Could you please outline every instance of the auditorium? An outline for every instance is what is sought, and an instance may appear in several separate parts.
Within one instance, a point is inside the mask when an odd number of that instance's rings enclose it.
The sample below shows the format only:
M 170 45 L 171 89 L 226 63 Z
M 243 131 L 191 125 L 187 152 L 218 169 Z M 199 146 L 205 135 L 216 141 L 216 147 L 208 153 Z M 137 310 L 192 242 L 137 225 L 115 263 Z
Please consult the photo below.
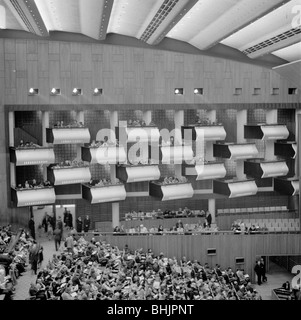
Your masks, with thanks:
M 301 159 L 298 152 L 301 130 L 301 0 L 0 0 L 0 300 L 167 300 L 301 300 L 301 248 L 299 198 Z M 120 313 L 135 312 L 136 308 L 120 309 Z M 169 315 L 180 310 L 169 307 Z

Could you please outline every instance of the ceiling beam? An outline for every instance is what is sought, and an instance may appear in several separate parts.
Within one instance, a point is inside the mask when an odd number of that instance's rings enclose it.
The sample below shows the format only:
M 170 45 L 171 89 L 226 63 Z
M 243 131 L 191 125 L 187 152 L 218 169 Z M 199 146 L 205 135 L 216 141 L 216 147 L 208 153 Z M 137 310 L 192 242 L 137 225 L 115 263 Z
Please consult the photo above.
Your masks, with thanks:
M 285 32 L 270 39 L 268 39 L 249 48 L 248 48 L 242 52 L 247 55 L 250 58 L 254 59 L 267 54 L 271 53 L 275 51 L 292 45 L 301 42 L 301 28 L 295 28 L 297 29 L 292 29 Z
M 158 44 L 170 30 L 174 27 L 176 23 L 182 19 L 189 10 L 194 6 L 197 1 L 195 0 L 164 0 L 162 4 L 157 11 L 149 23 L 140 37 L 140 40 L 147 43 L 151 45 Z
M 169 24 L 165 26 L 165 27 L 156 37 L 152 39 L 151 44 L 149 41 L 148 44 L 156 45 L 159 44 L 170 30 L 186 15 L 189 11 L 198 1 L 199 0 L 190 0 L 182 9 L 174 18 L 173 20 L 169 22 Z
M 45 37 L 49 35 L 46 27 L 37 7 L 34 0 L 4 0 L 4 1 L 12 13 L 23 27 L 27 31 L 37 35 Z
M 262 3 L 258 0 L 256 0 L 257 4 L 255 7 L 255 1 L 251 3 L 249 11 L 246 9 L 250 2 L 247 0 L 241 0 L 234 6 L 229 10 L 219 17 L 192 39 L 189 42 L 193 45 L 197 46 L 200 50 L 205 50 L 217 44 L 231 35 L 246 27 L 250 24 L 261 18 L 280 7 L 289 2 L 291 0 L 275 0 L 274 2 L 266 1 Z M 258 10 L 256 13 L 256 7 Z
M 99 40 L 105 40 L 107 33 L 107 31 L 111 15 L 112 9 L 114 2 L 114 0 L 105 0 L 103 6 L 102 14 L 101 19 L 100 27 L 99 32 Z

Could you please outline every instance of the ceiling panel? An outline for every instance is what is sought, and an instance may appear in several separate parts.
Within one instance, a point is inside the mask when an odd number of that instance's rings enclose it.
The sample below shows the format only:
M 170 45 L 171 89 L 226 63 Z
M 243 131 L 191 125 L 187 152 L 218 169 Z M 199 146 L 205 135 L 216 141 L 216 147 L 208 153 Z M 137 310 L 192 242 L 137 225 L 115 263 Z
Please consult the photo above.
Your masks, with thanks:
M 53 31 L 63 31 L 77 33 L 81 33 L 80 12 L 80 5 L 79 0 L 35 0 L 36 4 L 43 19 L 48 30 Z M 87 0 L 85 1 L 89 2 L 92 0 Z
M 124 35 L 138 38 L 141 36 L 145 29 L 152 19 L 156 12 L 162 4 L 163 0 L 115 0 L 113 6 L 110 20 L 108 28 L 108 33 L 116 33 Z
M 27 30 L 24 26 L 23 28 L 23 24 L 19 23 L 19 22 L 9 9 L 6 4 L 3 0 L 0 0 L 0 11 L 1 9 L 0 18 L 0 29 L 4 29 L 21 30 Z
M 301 0 L 292 0 L 280 7 L 271 12 L 237 32 L 233 34 L 226 39 L 220 43 L 233 47 L 242 51 L 259 43 L 269 39 L 291 29 L 292 29 L 292 22 L 295 15 L 296 17 L 296 13 L 293 13 L 293 8 L 301 4 Z
M 297 60 L 301 60 L 301 42 L 299 42 L 295 44 L 279 50 L 273 52 L 273 54 L 281 58 L 290 62 L 296 61 Z

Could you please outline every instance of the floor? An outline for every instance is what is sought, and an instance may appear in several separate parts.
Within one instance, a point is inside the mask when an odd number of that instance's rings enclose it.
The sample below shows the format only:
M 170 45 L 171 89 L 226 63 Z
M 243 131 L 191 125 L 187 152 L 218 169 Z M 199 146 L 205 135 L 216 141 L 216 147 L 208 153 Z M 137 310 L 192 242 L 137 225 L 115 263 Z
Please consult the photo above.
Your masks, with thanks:
M 260 285 L 260 286 L 256 284 L 254 287 L 255 287 L 262 297 L 263 300 L 271 300 L 271 293 L 272 289 L 280 288 L 284 282 L 288 281 L 292 281 L 293 275 L 287 271 L 287 270 L 272 262 L 270 262 L 270 266 L 269 270 L 267 274 L 268 281 Z
M 254 286 L 261 296 L 263 300 L 271 300 L 271 293 L 272 289 L 278 288 L 282 286 L 282 284 L 288 280 L 291 281 L 293 276 L 286 270 L 271 262 L 270 263 L 270 268 L 267 274 L 268 281 L 259 286 L 260 285 L 255 284 Z M 26 272 L 17 280 L 16 291 L 15 290 L 14 300 L 25 300 L 29 296 L 28 292 L 31 282 L 35 282 L 36 276 L 32 272 L 29 265 Z M 54 241 L 49 239 L 42 234 L 37 237 L 37 241 L 43 246 L 44 252 L 44 259 L 41 268 L 45 268 L 48 262 L 56 251 L 55 252 L 55 248 Z

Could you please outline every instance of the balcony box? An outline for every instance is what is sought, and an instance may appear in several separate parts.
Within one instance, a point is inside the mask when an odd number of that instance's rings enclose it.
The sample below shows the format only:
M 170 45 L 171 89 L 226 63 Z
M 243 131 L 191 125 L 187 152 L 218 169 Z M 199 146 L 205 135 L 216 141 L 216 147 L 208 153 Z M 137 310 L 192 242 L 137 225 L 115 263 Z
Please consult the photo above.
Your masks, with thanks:
M 144 165 L 129 165 L 126 164 L 122 165 L 116 166 L 116 177 L 122 181 L 127 183 L 136 182 L 148 181 L 157 180 L 160 178 L 160 171 L 157 165 L 152 165 L 148 164 Z
M 225 140 L 226 136 L 226 132 L 223 126 L 224 125 L 206 125 L 202 126 L 191 125 L 187 126 L 182 126 L 181 128 L 182 134 L 182 138 L 192 138 L 192 140 L 213 141 L 218 141 Z M 188 133 L 190 129 L 191 133 Z
M 149 194 L 154 197 L 159 198 L 163 201 L 180 199 L 184 199 L 193 197 L 194 191 L 191 184 L 189 183 L 181 183 L 173 184 L 161 185 L 160 183 L 156 182 L 150 182 L 149 185 Z
M 140 142 L 154 143 L 158 143 L 159 142 L 160 134 L 158 127 L 154 126 L 129 126 L 125 127 L 115 127 L 116 137 L 119 141 L 121 144 L 123 141 L 123 136 L 126 135 L 126 142 L 133 143 L 137 142 L 137 137 L 141 138 L 139 139 Z
M 181 164 L 184 162 L 193 160 L 193 156 L 194 156 L 192 148 L 192 147 L 193 146 L 189 145 L 161 146 L 151 145 L 153 146 L 149 146 L 149 153 L 150 157 L 155 163 L 168 164 Z
M 91 186 L 87 184 L 83 184 L 82 187 L 82 197 L 90 202 L 91 204 L 109 202 L 116 202 L 125 200 L 126 196 L 126 192 L 125 188 L 123 184 L 112 185 L 100 186 Z
M 244 162 L 244 173 L 249 176 L 255 178 L 259 179 L 262 178 L 269 178 L 273 177 L 284 176 L 288 174 L 289 170 L 289 169 L 285 161 L 267 161 L 260 159 L 255 159 L 253 160 L 248 160 Z
M 275 142 L 274 154 L 277 156 L 280 156 L 286 158 L 295 159 L 297 154 L 297 143 L 292 141 L 286 141 L 282 142 Z
M 92 163 L 90 164 L 94 164 L 96 163 L 105 165 L 106 164 L 113 164 L 122 163 L 126 162 L 127 159 L 125 151 L 123 146 L 119 146 L 97 147 L 88 147 L 85 146 L 81 147 L 81 156 L 83 161 L 86 161 Z
M 45 188 L 23 189 L 19 189 L 11 188 L 11 197 L 14 204 L 18 207 L 33 206 L 46 205 L 55 203 L 56 199 L 56 197 L 55 192 L 53 187 L 43 187 Z
M 193 176 L 197 175 L 196 180 L 205 180 L 223 178 L 226 176 L 226 170 L 223 162 L 209 162 L 207 163 L 202 164 L 188 165 L 184 164 L 184 170 L 183 175 L 188 176 Z
M 71 184 L 86 183 L 90 181 L 91 179 L 91 174 L 88 166 L 79 167 L 75 167 L 69 166 L 71 167 L 63 167 L 59 168 L 53 167 L 48 167 L 47 170 L 47 176 L 48 180 L 56 186 L 61 185 Z
M 213 193 L 224 195 L 230 197 L 228 198 L 233 198 L 247 196 L 254 195 L 257 193 L 258 189 L 256 184 L 254 180 L 253 179 L 243 180 L 225 179 L 223 180 L 213 180 Z
M 16 166 L 24 166 L 35 165 L 50 164 L 55 162 L 55 156 L 53 148 L 44 147 L 34 148 L 20 148 L 10 147 L 10 161 L 16 164 Z
M 221 143 L 217 144 L 213 144 L 213 156 L 215 157 L 228 159 L 232 160 L 236 160 L 254 158 L 258 155 L 258 151 L 255 144 L 253 143 L 236 143 L 238 144 L 232 143 Z
M 61 127 L 63 128 L 46 128 L 46 140 L 48 143 L 59 144 L 76 144 L 89 143 L 90 141 L 90 133 L 88 128 L 80 127 L 67 128 Z
M 244 138 L 247 139 L 251 139 L 270 140 L 274 140 L 287 139 L 289 135 L 289 131 L 285 125 L 277 124 L 249 124 L 244 126 Z
M 299 195 L 299 178 L 297 177 L 291 177 L 289 178 L 275 178 L 274 181 L 274 190 L 280 193 L 281 194 L 293 196 L 295 195 Z

